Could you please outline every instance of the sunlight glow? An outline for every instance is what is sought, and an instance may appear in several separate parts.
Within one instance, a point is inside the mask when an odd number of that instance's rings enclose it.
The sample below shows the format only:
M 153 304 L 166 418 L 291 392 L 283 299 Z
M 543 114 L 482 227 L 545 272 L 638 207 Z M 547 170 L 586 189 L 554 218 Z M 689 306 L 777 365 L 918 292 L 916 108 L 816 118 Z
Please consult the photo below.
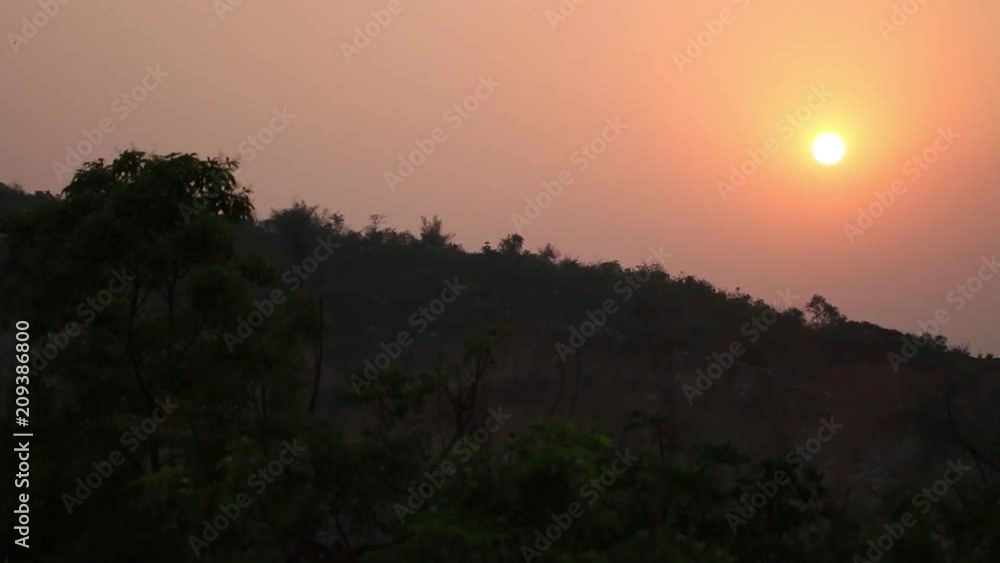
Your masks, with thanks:
M 813 154 L 817 161 L 827 166 L 835 164 L 841 161 L 846 152 L 846 146 L 840 137 L 833 133 L 824 133 L 816 138 L 813 144 L 812 149 Z

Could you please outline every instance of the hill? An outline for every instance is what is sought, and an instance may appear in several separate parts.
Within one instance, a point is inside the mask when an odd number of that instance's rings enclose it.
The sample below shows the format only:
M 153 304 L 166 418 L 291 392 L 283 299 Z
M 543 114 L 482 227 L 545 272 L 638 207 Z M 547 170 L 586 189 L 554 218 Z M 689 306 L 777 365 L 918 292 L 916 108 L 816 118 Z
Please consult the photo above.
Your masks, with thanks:
M 1000 360 L 972 357 L 938 336 L 912 335 L 849 320 L 823 298 L 780 288 L 766 300 L 714 288 L 708 281 L 668 271 L 655 248 L 644 265 L 582 264 L 550 247 L 530 252 L 516 233 L 472 252 L 454 244 L 439 218 L 425 219 L 420 234 L 395 231 L 376 215 L 363 229 L 349 229 L 341 215 L 303 203 L 256 218 L 250 192 L 236 182 L 231 161 L 129 152 L 112 163 L 91 163 L 57 197 L 0 186 L 0 230 L 8 236 L 1 270 L 3 327 L 30 322 L 31 400 L 47 450 L 33 470 L 40 491 L 32 514 L 62 531 L 68 542 L 44 547 L 51 561 L 69 561 L 83 550 L 96 561 L 130 558 L 235 561 L 381 560 L 504 561 L 539 558 L 568 561 L 841 561 L 866 552 L 867 543 L 959 459 L 971 464 L 970 474 L 887 551 L 886 561 L 987 560 L 996 543 L 994 383 Z M 5 410 L 21 392 L 13 379 L 4 391 Z M 96 538 L 123 537 L 113 545 Z

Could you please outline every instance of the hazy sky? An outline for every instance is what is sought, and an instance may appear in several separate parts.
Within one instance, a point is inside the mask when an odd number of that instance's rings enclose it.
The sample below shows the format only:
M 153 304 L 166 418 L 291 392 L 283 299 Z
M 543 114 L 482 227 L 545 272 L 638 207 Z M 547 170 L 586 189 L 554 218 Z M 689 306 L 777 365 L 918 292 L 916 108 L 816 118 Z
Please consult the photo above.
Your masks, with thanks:
M 241 157 L 260 212 L 288 205 L 297 198 L 343 212 L 356 228 L 380 212 L 396 227 L 416 229 L 421 215 L 437 214 L 470 250 L 520 229 L 533 249 L 550 242 L 569 255 L 635 264 L 657 246 L 674 255 L 665 267 L 774 301 L 776 289 L 824 295 L 851 317 L 913 332 L 940 309 L 948 315 L 942 330 L 953 343 L 969 343 L 974 351 L 1000 352 L 1000 279 L 981 260 L 1000 253 L 996 168 L 1000 75 L 1000 4 L 994 0 L 703 0 L 699 1 L 507 0 L 502 2 L 358 1 L 66 0 L 50 18 L 35 0 L 1 2 L 4 121 L 8 131 L 0 142 L 0 179 L 56 191 L 66 184 L 54 169 L 76 163 L 66 147 L 98 141 L 90 158 L 111 158 L 123 147 Z M 835 131 L 847 142 L 848 156 L 837 166 L 821 167 L 810 155 L 811 141 L 823 131 Z M 399 167 L 420 141 L 430 156 L 413 155 L 414 170 Z M 750 172 L 741 187 L 731 181 L 734 165 Z M 546 208 L 527 216 L 526 199 L 540 201 Z M 859 209 L 872 207 L 877 217 L 859 221 Z M 407 178 L 387 181 L 387 171 Z

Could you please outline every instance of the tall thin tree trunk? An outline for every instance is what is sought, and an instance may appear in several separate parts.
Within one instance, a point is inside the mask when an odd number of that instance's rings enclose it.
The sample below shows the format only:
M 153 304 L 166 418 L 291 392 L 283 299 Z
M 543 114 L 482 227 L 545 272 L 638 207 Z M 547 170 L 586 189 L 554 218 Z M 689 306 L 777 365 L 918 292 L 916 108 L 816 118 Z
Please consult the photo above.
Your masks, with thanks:
M 314 413 L 318 398 L 323 367 L 324 341 L 324 331 L 325 325 L 324 312 L 324 298 L 321 294 L 319 298 L 319 305 L 318 318 L 319 322 L 318 335 L 314 348 L 315 367 L 312 391 L 308 409 L 311 414 Z
M 576 351 L 576 358 L 577 366 L 574 389 L 572 395 L 569 415 L 569 419 L 572 420 L 575 415 L 576 406 L 581 384 L 581 380 L 583 376 L 582 348 Z
M 144 398 L 150 414 L 156 406 L 155 400 L 143 379 L 140 366 L 141 362 L 137 351 L 134 346 L 134 328 L 142 302 L 140 298 L 140 290 L 137 286 L 130 298 L 130 310 L 126 336 L 125 349 L 131 365 L 134 377 L 140 392 Z M 150 464 L 151 472 L 158 473 L 160 469 L 159 448 L 156 436 L 149 436 L 147 446 L 150 458 Z

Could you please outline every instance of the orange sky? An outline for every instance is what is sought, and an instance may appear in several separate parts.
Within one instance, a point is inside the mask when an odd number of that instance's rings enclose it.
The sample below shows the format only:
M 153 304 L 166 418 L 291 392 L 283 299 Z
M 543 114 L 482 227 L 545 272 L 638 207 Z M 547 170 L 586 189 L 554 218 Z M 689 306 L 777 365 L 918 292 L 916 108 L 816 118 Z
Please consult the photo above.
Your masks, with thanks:
M 820 292 L 851 317 L 910 331 L 941 308 L 951 313 L 943 334 L 978 351 L 1000 352 L 1000 277 L 984 282 L 960 310 L 952 290 L 980 272 L 981 258 L 1000 254 L 996 171 L 1000 44 L 1000 5 L 994 0 L 838 0 L 581 1 L 429 2 L 410 0 L 251 2 L 217 13 L 229 0 L 70 1 L 33 33 L 21 20 L 42 10 L 36 0 L 7 0 L 0 5 L 5 85 L 0 93 L 8 132 L 0 142 L 0 178 L 33 188 L 60 189 L 53 163 L 67 163 L 67 147 L 87 140 L 82 130 L 107 129 L 91 157 L 112 157 L 120 147 L 242 156 L 260 210 L 284 206 L 299 198 L 340 211 L 357 227 L 372 213 L 385 213 L 392 225 L 415 230 L 421 215 L 439 214 L 468 249 L 513 232 L 528 198 L 549 202 L 537 217 L 519 225 L 531 248 L 550 242 L 571 256 L 636 263 L 660 245 L 673 254 L 667 269 L 701 275 L 717 285 L 773 300 L 775 289 L 788 287 L 805 297 Z M 827 130 L 840 133 L 848 144 L 847 158 L 836 167 L 821 167 L 808 154 L 812 137 Z M 844 228 L 896 183 L 899 194 L 862 233 L 849 238 Z M 399 158 L 417 149 L 416 138 L 434 152 L 391 190 L 385 172 L 399 172 Z M 755 151 L 768 159 L 723 200 L 718 186 Z M 565 170 L 566 185 L 552 201 L 538 195 Z M 370 23 L 373 37 L 354 37 L 376 10 L 387 24 Z M 938 143 L 934 164 L 906 164 Z M 270 126 L 265 144 L 253 149 L 247 138 Z M 604 152 L 589 159 L 579 148 L 592 143 Z M 941 127 L 957 135 L 950 141 L 937 140 Z M 829 92 L 827 99 L 809 98 L 815 87 Z M 135 89 L 142 102 L 119 98 Z M 616 117 L 622 125 L 617 133 L 606 127 Z M 452 108 L 465 100 L 474 111 Z

